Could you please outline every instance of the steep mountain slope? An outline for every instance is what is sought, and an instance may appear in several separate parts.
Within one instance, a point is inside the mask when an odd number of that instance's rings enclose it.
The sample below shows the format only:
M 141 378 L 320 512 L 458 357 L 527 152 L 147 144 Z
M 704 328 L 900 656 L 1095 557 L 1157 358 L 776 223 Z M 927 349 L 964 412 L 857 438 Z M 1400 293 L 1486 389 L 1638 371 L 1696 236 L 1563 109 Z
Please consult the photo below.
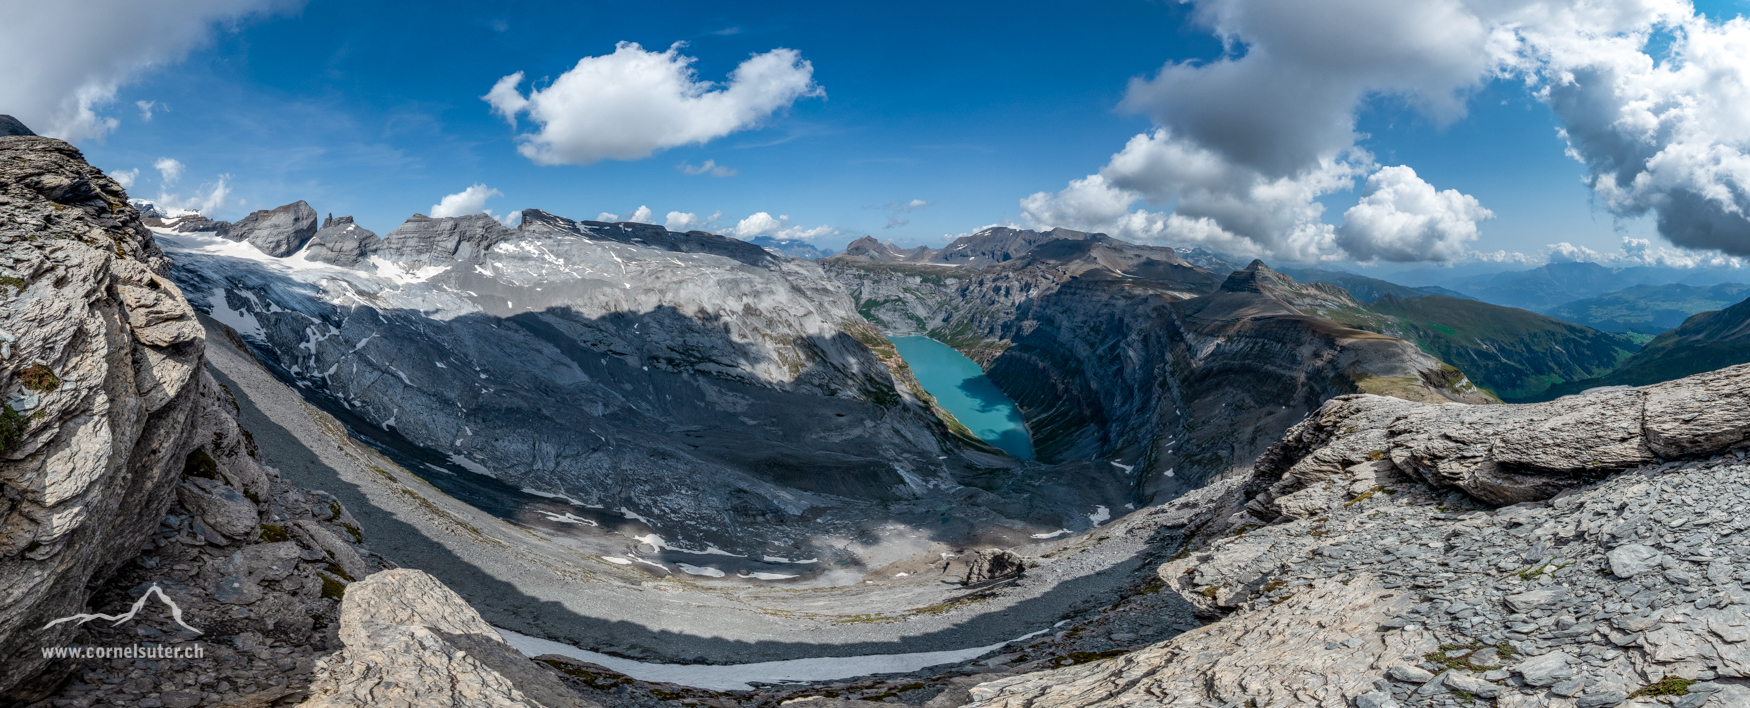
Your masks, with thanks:
M 1652 337 L 1678 327 L 1691 315 L 1724 308 L 1744 300 L 1750 293 L 1750 285 L 1734 282 L 1700 287 L 1681 284 L 1655 285 L 1639 285 L 1596 297 L 1564 304 L 1550 310 L 1548 314 L 1561 319 L 1608 332 L 1632 333 Z
M 1323 317 L 1330 310 L 1358 311 L 1361 305 L 1340 288 L 1323 285 L 1302 286 L 1258 263 L 1225 277 L 1189 264 L 1170 248 L 1138 246 L 1095 234 L 1087 238 L 1038 241 L 1022 256 L 983 268 L 949 268 L 933 265 L 873 261 L 850 252 L 821 263 L 852 292 L 862 313 L 888 333 L 926 333 L 977 360 L 1022 410 L 1040 460 L 1066 465 L 1075 460 L 1105 460 L 1123 470 L 1139 500 L 1171 498 L 1261 451 L 1286 426 L 1330 396 L 1365 390 L 1425 399 L 1482 401 L 1454 371 L 1401 340 L 1338 325 Z
M 1411 340 L 1423 349 L 1465 372 L 1473 382 L 1508 401 L 1532 399 L 1554 384 L 1597 376 L 1615 368 L 1638 348 L 1629 338 L 1561 321 L 1521 309 L 1498 306 L 1479 301 L 1433 296 L 1403 299 L 1388 294 L 1366 308 L 1389 319 L 1382 320 L 1364 317 L 1352 320 L 1342 314 L 1335 317 L 1354 326 Z
M 529 209 L 515 232 L 484 215 L 439 219 L 416 216 L 378 241 L 365 243 L 355 268 L 311 261 L 302 253 L 282 260 L 200 235 L 164 234 L 177 256 L 175 276 L 196 303 L 243 333 L 283 374 L 338 411 L 512 484 L 568 497 L 583 506 L 619 510 L 616 518 L 647 518 L 669 544 L 791 556 L 809 538 L 801 526 L 839 507 L 838 523 L 854 523 L 866 506 L 950 491 L 955 475 L 999 459 L 962 449 L 904 378 L 897 378 L 863 342 L 880 347 L 886 341 L 854 312 L 842 290 L 811 264 L 773 255 L 753 244 L 700 232 L 677 234 L 651 225 L 577 222 Z
M 1691 316 L 1679 327 L 1658 336 L 1614 370 L 1597 378 L 1578 381 L 1549 389 L 1545 397 L 1569 395 L 1594 387 L 1629 385 L 1635 386 L 1652 384 L 1750 362 L 1750 299 L 1720 310 Z

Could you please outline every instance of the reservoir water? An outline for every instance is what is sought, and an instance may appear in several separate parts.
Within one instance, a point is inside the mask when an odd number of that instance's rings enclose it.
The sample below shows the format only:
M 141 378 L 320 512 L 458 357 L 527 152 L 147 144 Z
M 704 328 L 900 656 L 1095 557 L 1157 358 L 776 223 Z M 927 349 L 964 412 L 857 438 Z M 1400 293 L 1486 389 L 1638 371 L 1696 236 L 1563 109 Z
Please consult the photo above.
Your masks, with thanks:
M 950 412 L 978 437 L 1020 459 L 1033 459 L 1033 448 L 1021 415 L 1014 403 L 984 373 L 980 366 L 947 345 L 926 337 L 913 336 L 893 338 L 896 347 L 924 389 L 936 398 L 938 405 Z

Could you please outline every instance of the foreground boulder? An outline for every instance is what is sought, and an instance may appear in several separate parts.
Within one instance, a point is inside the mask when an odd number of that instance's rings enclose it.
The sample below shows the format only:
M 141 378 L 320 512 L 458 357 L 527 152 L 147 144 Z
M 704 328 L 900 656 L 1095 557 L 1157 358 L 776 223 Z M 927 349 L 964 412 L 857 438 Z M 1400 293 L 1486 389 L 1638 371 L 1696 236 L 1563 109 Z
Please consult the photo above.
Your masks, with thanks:
M 302 704 L 307 708 L 336 708 L 370 704 L 379 708 L 456 706 L 477 707 L 586 708 L 596 705 L 582 699 L 550 673 L 516 651 L 461 598 L 423 571 L 401 569 L 381 572 L 348 587 L 340 618 L 340 638 L 347 648 L 319 663 L 311 698 Z
M 1010 578 L 1018 577 L 1025 572 L 1026 562 L 1023 558 L 1009 551 L 997 549 L 984 549 L 976 552 L 966 563 L 966 570 L 962 583 L 969 585 Z

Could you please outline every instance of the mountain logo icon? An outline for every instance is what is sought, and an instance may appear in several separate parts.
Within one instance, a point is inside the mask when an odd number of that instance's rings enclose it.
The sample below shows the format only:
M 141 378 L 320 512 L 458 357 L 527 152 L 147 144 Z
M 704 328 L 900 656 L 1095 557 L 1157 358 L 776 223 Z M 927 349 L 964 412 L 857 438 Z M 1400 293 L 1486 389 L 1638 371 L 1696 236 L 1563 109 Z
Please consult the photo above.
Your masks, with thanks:
M 117 615 L 109 615 L 98 613 L 82 613 L 56 619 L 45 625 L 42 629 L 46 630 L 63 623 L 72 622 L 81 625 L 92 620 L 101 619 L 112 621 L 112 627 L 133 619 L 154 594 L 170 609 L 174 621 L 182 627 L 197 634 L 203 634 L 203 632 L 187 624 L 182 617 L 182 610 L 155 582 L 140 598 L 135 601 L 127 612 Z

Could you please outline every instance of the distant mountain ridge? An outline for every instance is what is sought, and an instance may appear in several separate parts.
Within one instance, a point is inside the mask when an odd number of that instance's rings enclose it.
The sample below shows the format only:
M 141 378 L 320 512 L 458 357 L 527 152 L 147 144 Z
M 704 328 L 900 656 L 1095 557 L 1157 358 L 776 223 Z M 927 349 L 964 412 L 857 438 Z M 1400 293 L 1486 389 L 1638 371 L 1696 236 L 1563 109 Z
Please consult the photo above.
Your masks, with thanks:
M 1322 282 L 1342 287 L 1362 303 L 1371 303 L 1389 294 L 1401 298 L 1412 298 L 1430 295 L 1441 295 L 1466 299 L 1475 299 L 1461 293 L 1437 286 L 1412 287 L 1380 279 L 1345 272 L 1312 268 L 1280 268 L 1280 272 L 1303 282 Z
M 1055 241 L 1075 241 L 1103 238 L 1111 242 L 1147 248 L 1158 248 L 1121 241 L 1106 235 L 1059 228 L 1041 232 L 1004 227 L 991 227 L 956 239 L 939 250 L 921 246 L 906 249 L 865 236 L 849 243 L 840 255 L 878 263 L 906 263 L 952 265 L 978 268 L 1014 260 L 1039 245 Z M 1239 269 L 1235 257 L 1200 247 L 1175 248 L 1175 256 L 1184 262 L 1213 272 L 1224 273 Z
M 1407 299 L 1388 294 L 1367 307 L 1371 312 L 1393 318 L 1396 322 L 1358 325 L 1403 337 L 1471 376 L 1472 380 L 1509 402 L 1535 399 L 1550 386 L 1609 373 L 1638 349 L 1633 340 L 1521 309 L 1441 296 L 1426 296 Z
M 1637 386 L 1664 382 L 1744 363 L 1750 363 L 1750 299 L 1723 309 L 1693 315 L 1676 328 L 1660 335 L 1610 373 L 1593 379 L 1572 382 L 1551 388 L 1543 397 L 1550 398 L 1579 393 L 1592 388 L 1608 386 Z
M 1638 285 L 1597 297 L 1567 303 L 1548 311 L 1551 316 L 1605 331 L 1657 335 L 1679 327 L 1692 315 L 1728 307 L 1750 296 L 1750 285 L 1739 283 L 1723 283 L 1709 286 L 1694 286 L 1682 284 L 1652 285 Z

